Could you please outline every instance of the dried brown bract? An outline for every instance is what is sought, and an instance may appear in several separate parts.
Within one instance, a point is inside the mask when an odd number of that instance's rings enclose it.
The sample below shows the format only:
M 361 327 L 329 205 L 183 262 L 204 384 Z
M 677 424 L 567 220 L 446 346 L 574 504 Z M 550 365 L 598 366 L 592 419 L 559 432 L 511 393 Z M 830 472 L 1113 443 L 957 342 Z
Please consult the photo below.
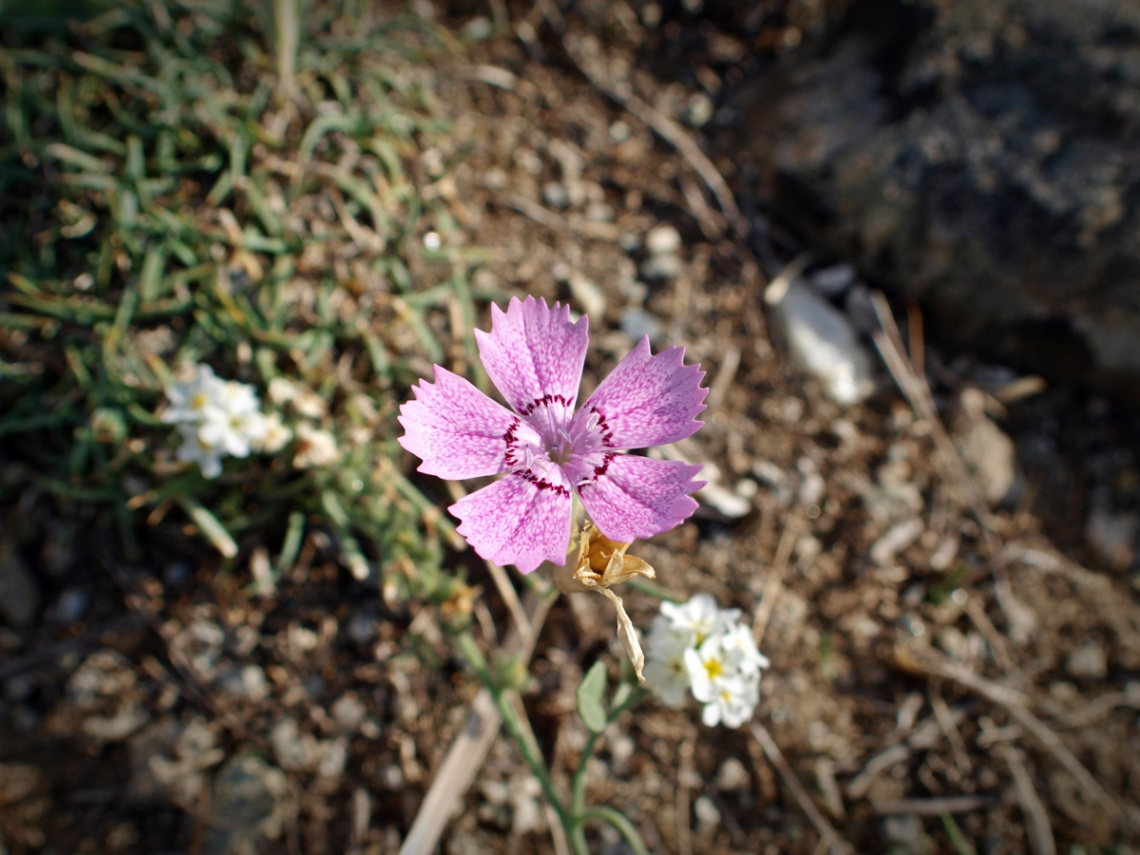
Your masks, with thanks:
M 609 588 L 639 576 L 651 579 L 656 577 L 654 569 L 642 559 L 625 554 L 631 543 L 619 543 L 608 538 L 590 522 L 585 521 L 580 535 L 578 559 L 573 566 L 556 567 L 553 576 L 554 583 L 564 594 L 595 591 L 612 601 L 617 613 L 617 633 L 639 680 L 644 681 L 642 671 L 645 659 L 635 628 L 625 610 L 622 600 Z

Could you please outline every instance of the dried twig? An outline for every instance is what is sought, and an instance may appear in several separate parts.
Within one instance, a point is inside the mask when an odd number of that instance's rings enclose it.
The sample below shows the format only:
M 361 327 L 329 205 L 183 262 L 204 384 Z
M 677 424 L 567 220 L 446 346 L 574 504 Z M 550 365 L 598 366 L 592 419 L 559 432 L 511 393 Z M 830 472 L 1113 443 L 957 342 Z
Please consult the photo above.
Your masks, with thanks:
M 997 526 L 983 495 L 945 428 L 937 411 L 930 388 L 925 379 L 906 356 L 905 346 L 886 299 L 881 292 L 875 292 L 871 298 L 882 329 L 874 333 L 874 341 L 892 376 L 917 415 L 929 424 L 948 477 L 958 485 L 983 529 L 983 535 L 990 553 L 995 552 L 997 545 L 993 535 Z
M 753 722 L 750 727 L 753 736 L 763 749 L 766 756 L 779 773 L 801 808 L 821 836 L 822 841 L 827 841 L 827 851 L 834 855 L 845 855 L 851 851 L 851 847 L 841 839 L 829 821 L 822 814 L 811 799 L 784 758 L 778 746 L 760 722 Z
M 872 757 L 866 764 L 861 772 L 847 784 L 845 788 L 848 798 L 852 800 L 859 800 L 865 795 L 874 779 L 882 772 L 908 759 L 911 753 L 909 747 L 905 744 L 898 744 L 888 748 Z
M 1056 846 L 1049 820 L 1048 812 L 1035 789 L 1030 776 L 1016 748 L 1005 742 L 997 744 L 997 750 L 1010 768 L 1014 779 L 1018 800 L 1025 818 L 1030 851 L 1035 855 L 1056 855 Z
M 566 238 L 588 238 L 611 241 L 616 241 L 620 236 L 620 229 L 614 223 L 588 221 L 572 221 L 548 209 L 536 201 L 517 193 L 505 193 L 496 198 L 508 207 L 522 214 L 537 223 Z
M 969 758 L 964 741 L 954 721 L 951 712 L 936 685 L 932 682 L 929 693 L 931 706 L 939 725 L 952 748 L 956 764 L 961 772 L 968 773 L 973 769 Z
M 945 813 L 952 814 L 968 813 L 989 808 L 1000 801 L 1000 797 L 991 795 L 965 795 L 961 796 L 940 797 L 921 799 L 905 799 L 872 805 L 874 812 L 880 816 L 897 815 L 937 816 Z
M 1006 638 L 997 629 L 987 615 L 979 597 L 971 594 L 966 601 L 965 610 L 970 619 L 985 638 L 995 662 L 1001 671 L 1008 674 L 1015 670 L 1015 663 Z
M 1053 718 L 1048 724 L 1055 730 L 1079 728 L 1086 726 L 1106 716 L 1119 706 L 1131 706 L 1135 708 L 1140 705 L 1137 701 L 1124 692 L 1110 692 L 1081 707 Z
M 711 190 L 732 229 L 740 237 L 747 236 L 748 222 L 741 214 L 731 190 L 719 171 L 688 132 L 678 124 L 630 92 L 620 91 L 609 79 L 597 60 L 597 53 L 600 49 L 591 37 L 581 39 L 573 33 L 567 33 L 562 42 L 568 55 L 584 76 L 598 89 L 622 106 L 666 141 L 675 147 Z M 700 220 L 703 228 L 716 233 L 719 225 L 707 217 Z M 694 215 L 700 219 L 698 210 L 693 210 Z
M 1101 805 L 1105 812 L 1118 822 L 1124 819 L 1123 811 L 1113 798 L 1095 779 L 1058 736 L 1028 709 L 1030 699 L 1022 693 L 989 681 L 946 657 L 930 649 L 921 650 L 899 646 L 895 651 L 896 663 L 905 670 L 952 680 L 1002 707 L 1044 746 L 1073 776 L 1089 796 Z
M 767 578 L 761 600 L 755 611 L 753 621 L 753 637 L 757 645 L 759 646 L 782 586 L 783 577 L 800 530 L 799 517 L 794 515 L 788 522 L 777 547 L 777 551 Z
M 716 375 L 709 387 L 710 390 L 706 400 L 706 405 L 710 411 L 720 406 L 732 385 L 736 372 L 740 366 L 741 353 L 740 349 L 734 345 L 730 344 L 725 347 L 721 361 Z

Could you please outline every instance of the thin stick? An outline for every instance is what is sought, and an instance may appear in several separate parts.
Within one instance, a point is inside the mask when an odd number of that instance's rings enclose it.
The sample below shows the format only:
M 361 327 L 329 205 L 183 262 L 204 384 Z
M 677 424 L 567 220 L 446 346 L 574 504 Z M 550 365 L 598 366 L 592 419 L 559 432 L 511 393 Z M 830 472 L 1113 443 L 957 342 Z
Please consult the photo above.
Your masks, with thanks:
M 1033 855 L 1056 855 L 1056 846 L 1049 820 L 1048 812 L 1035 789 L 1030 776 L 1016 749 L 1007 743 L 999 743 L 996 749 L 1009 766 L 1014 778 L 1018 799 L 1026 821 L 1029 847 Z
M 895 381 L 917 415 L 930 425 L 931 432 L 947 470 L 946 474 L 958 484 L 983 529 L 983 536 L 990 554 L 996 552 L 997 545 L 993 534 L 998 528 L 978 486 L 941 421 L 930 390 L 924 376 L 918 374 L 914 366 L 905 355 L 905 346 L 886 299 L 880 291 L 872 295 L 873 306 L 882 328 L 873 335 L 874 342 Z
M 1109 816 L 1118 821 L 1124 820 L 1124 813 L 1112 797 L 1095 779 L 1053 731 L 1028 709 L 1029 698 L 1022 693 L 991 682 L 931 649 L 923 649 L 899 647 L 895 651 L 896 663 L 905 670 L 951 679 L 1003 708 L 1040 742 L 1073 776 L 1088 795 L 1098 802 Z
M 953 814 L 970 812 L 987 809 L 1000 801 L 1000 797 L 984 795 L 966 795 L 923 799 L 906 799 L 872 804 L 872 808 L 879 816 L 902 815 L 937 816 L 946 813 Z
M 782 580 L 799 532 L 799 516 L 790 518 L 781 537 L 774 560 L 765 585 L 761 600 L 756 609 L 753 621 L 753 635 L 755 643 L 759 646 L 782 586 Z
M 1110 692 L 1095 699 L 1083 707 L 1067 712 L 1052 719 L 1049 724 L 1054 730 L 1080 728 L 1090 724 L 1111 713 L 1117 706 L 1138 706 L 1125 692 Z
M 936 719 L 939 725 L 952 748 L 956 764 L 960 772 L 967 773 L 973 770 L 964 741 L 954 721 L 951 713 L 936 683 L 932 682 L 929 688 L 929 700 Z
M 1008 674 L 1014 672 L 1016 667 L 1007 639 L 997 629 L 989 618 L 979 598 L 969 593 L 965 608 L 967 615 L 982 634 L 988 643 L 995 662 L 1001 671 Z
M 851 847 L 841 839 L 831 824 L 822 814 L 811 799 L 784 758 L 778 746 L 760 722 L 753 722 L 750 727 L 752 735 L 762 747 L 767 758 L 777 770 L 799 805 L 823 839 L 828 841 L 828 851 L 833 855 L 846 855 L 851 851 Z
M 741 352 L 739 348 L 731 344 L 726 346 L 715 378 L 709 387 L 710 391 L 706 400 L 706 406 L 711 410 L 720 406 L 729 390 L 740 364 Z

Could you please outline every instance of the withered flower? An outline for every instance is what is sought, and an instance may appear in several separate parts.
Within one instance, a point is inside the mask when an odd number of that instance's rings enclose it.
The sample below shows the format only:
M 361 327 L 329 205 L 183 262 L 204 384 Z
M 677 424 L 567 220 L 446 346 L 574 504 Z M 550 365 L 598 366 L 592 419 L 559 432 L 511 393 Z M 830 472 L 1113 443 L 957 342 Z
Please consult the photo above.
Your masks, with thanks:
M 617 613 L 617 633 L 639 680 L 644 681 L 642 670 L 645 660 L 635 628 L 626 612 L 621 598 L 612 591 L 611 587 L 639 576 L 654 580 L 656 571 L 647 563 L 638 557 L 626 555 L 626 551 L 631 544 L 610 540 L 587 519 L 580 534 L 578 556 L 575 566 L 554 566 L 553 582 L 564 593 L 570 593 L 594 591 L 604 596 L 612 602 Z

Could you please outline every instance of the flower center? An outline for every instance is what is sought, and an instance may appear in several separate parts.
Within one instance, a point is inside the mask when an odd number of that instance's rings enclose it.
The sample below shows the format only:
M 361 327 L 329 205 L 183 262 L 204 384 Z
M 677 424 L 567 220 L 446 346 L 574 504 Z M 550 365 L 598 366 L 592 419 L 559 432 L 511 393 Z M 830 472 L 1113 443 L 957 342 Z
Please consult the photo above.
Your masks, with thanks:
M 554 438 L 548 449 L 548 453 L 551 461 L 557 465 L 562 466 L 568 461 L 573 452 L 573 440 L 569 433 L 565 428 L 558 429 Z

